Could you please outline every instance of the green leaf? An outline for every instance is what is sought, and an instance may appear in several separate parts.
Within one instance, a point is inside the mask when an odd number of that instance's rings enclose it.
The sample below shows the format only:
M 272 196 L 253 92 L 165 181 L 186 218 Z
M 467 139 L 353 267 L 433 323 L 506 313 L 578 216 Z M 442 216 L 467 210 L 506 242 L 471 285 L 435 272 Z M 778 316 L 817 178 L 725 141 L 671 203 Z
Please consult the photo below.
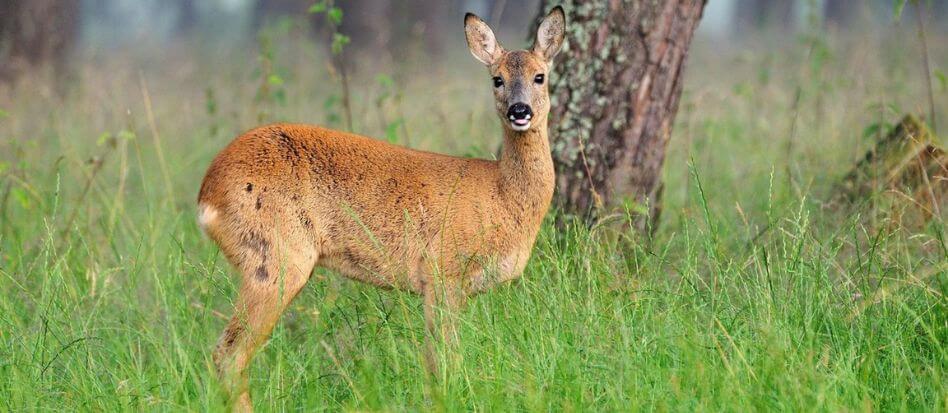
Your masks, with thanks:
M 880 114 L 880 111 L 883 116 L 896 116 L 903 112 L 902 111 L 899 106 L 893 103 L 884 103 L 879 102 L 875 103 L 871 103 L 866 106 L 867 110 L 875 114 Z
M 903 10 L 906 4 L 906 0 L 894 0 L 893 7 L 893 17 L 895 21 L 900 20 Z
M 388 142 L 393 144 L 398 142 L 398 129 L 401 125 L 403 121 L 402 119 L 398 119 L 393 122 L 389 123 L 386 127 L 385 135 Z
M 26 191 L 19 187 L 15 187 L 11 189 L 11 193 L 18 202 L 23 209 L 30 209 L 31 204 L 30 199 Z
M 733 87 L 733 93 L 738 96 L 749 97 L 753 95 L 753 88 L 746 82 L 742 81 Z
M 108 132 L 104 132 L 97 138 L 96 143 L 97 146 L 101 146 L 105 144 L 108 140 L 112 139 L 112 134 Z
M 889 122 L 884 121 L 880 121 L 869 125 L 863 130 L 862 134 L 864 139 L 874 139 L 882 136 L 883 135 L 887 135 L 897 126 Z
M 133 140 L 136 138 L 136 134 L 133 132 L 124 129 L 119 132 L 117 136 L 119 139 L 128 140 Z
M 938 69 L 934 69 L 933 73 L 937 80 L 941 91 L 945 91 L 948 90 L 948 76 L 942 71 Z
M 326 11 L 327 7 L 327 5 L 325 1 L 320 1 L 310 6 L 308 10 L 308 13 L 312 14 L 316 14 L 321 13 Z
M 285 105 L 286 103 L 286 94 L 284 89 L 280 89 L 275 92 L 273 96 L 275 101 L 279 104 L 281 105 Z
M 327 14 L 329 21 L 335 25 L 341 24 L 343 16 L 343 12 L 341 8 L 336 7 L 332 7 Z
M 332 107 L 336 106 L 339 101 L 339 97 L 335 95 L 330 95 L 330 96 L 326 98 L 323 104 L 324 109 L 328 110 L 334 108 Z
M 394 84 L 394 80 L 389 76 L 387 74 L 381 73 L 376 76 L 376 80 L 378 84 L 384 88 L 389 88 L 393 86 Z
M 276 25 L 277 33 L 284 35 L 288 34 L 294 26 L 295 22 L 293 18 L 289 16 L 286 16 L 279 18 Z
M 0 109 L 0 118 L 4 118 L 9 117 L 9 113 L 6 111 L 2 109 Z
M 333 54 L 336 55 L 341 54 L 345 45 L 349 44 L 350 38 L 347 36 L 340 33 L 334 33 L 332 43 L 331 49 Z
M 267 80 L 270 85 L 277 86 L 283 85 L 284 81 L 279 75 L 275 74 L 272 74 L 268 76 Z

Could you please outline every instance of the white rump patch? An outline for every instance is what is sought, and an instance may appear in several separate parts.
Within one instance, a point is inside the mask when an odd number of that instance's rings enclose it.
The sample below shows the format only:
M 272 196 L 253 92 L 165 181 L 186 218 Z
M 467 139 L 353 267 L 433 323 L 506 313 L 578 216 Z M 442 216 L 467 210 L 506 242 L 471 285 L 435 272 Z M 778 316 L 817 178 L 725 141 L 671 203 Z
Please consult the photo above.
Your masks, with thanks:
M 217 219 L 218 215 L 218 210 L 212 206 L 201 202 L 198 206 L 198 214 L 197 218 L 199 226 L 206 231 L 209 226 Z

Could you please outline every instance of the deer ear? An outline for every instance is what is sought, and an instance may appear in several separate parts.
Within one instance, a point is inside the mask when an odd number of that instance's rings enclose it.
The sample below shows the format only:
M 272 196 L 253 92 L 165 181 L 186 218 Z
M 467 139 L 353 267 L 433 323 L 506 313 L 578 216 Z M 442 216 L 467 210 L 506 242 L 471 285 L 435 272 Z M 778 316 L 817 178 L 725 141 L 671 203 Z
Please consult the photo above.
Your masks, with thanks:
M 493 32 L 487 24 L 477 16 L 471 13 L 467 13 L 465 17 L 464 23 L 466 39 L 470 50 L 474 57 L 486 65 L 491 65 L 501 56 L 503 49 L 497 41 Z
M 560 50 L 564 40 L 565 34 L 565 14 L 561 6 L 556 6 L 550 12 L 542 21 L 539 25 L 533 49 L 534 52 L 544 57 L 548 62 L 552 62 L 553 59 Z

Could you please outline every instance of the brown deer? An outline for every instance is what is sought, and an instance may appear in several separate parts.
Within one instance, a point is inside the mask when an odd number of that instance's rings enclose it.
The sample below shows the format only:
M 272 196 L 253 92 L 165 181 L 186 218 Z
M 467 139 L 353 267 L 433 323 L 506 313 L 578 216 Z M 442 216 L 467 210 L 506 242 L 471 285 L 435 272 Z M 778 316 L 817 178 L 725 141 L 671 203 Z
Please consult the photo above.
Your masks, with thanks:
M 242 275 L 234 315 L 218 341 L 213 360 L 236 410 L 250 410 L 247 369 L 256 349 L 265 341 L 284 310 L 305 285 L 316 265 L 337 271 L 347 277 L 384 287 L 405 289 L 423 295 L 425 320 L 429 335 L 450 343 L 457 339 L 453 317 L 465 297 L 518 277 L 527 263 L 540 226 L 550 204 L 554 186 L 554 170 L 547 136 L 549 104 L 546 78 L 564 38 L 565 15 L 558 6 L 540 23 L 532 50 L 506 51 L 497 41 L 489 26 L 474 14 L 467 14 L 463 23 L 471 53 L 489 68 L 496 109 L 504 128 L 504 142 L 499 161 L 461 158 L 408 149 L 357 135 L 308 125 L 276 124 L 254 129 L 235 139 L 213 160 L 203 181 L 198 198 L 198 222 Z M 430 338 L 426 361 L 430 370 L 435 368 Z

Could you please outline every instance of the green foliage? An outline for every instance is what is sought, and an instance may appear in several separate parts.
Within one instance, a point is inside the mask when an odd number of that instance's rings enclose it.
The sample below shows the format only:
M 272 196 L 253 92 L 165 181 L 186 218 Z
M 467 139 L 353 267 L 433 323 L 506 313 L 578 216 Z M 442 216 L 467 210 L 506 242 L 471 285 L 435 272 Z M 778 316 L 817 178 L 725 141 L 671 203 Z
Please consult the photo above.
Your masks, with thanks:
M 948 76 L 944 72 L 939 69 L 934 69 L 933 74 L 938 81 L 939 89 L 943 92 L 948 91 Z
M 14 200 L 18 202 L 21 208 L 28 211 L 32 209 L 32 203 L 30 198 L 26 189 L 21 187 L 13 187 L 10 192 Z
M 114 138 L 112 134 L 108 132 L 102 132 L 96 140 L 96 145 L 98 146 L 102 146 L 106 144 L 110 141 L 114 140 Z
M 326 11 L 328 7 L 328 5 L 326 1 L 320 1 L 310 6 L 307 13 L 316 14 L 322 13 Z
M 338 26 L 342 23 L 342 19 L 343 15 L 342 9 L 335 7 L 331 7 L 326 13 L 327 19 L 334 24 Z
M 128 141 L 136 138 L 136 134 L 133 132 L 126 129 L 122 129 L 117 135 L 117 138 L 120 139 Z
M 917 7 L 921 7 L 925 5 L 931 7 L 934 1 L 942 1 L 940 0 L 893 0 L 893 18 L 895 22 L 900 20 L 905 7 L 909 3 Z
M 353 119 L 351 103 L 352 98 L 349 85 L 347 65 L 345 60 L 342 56 L 345 46 L 349 44 L 351 39 L 339 31 L 339 27 L 342 23 L 343 13 L 342 9 L 335 6 L 333 0 L 322 0 L 309 7 L 309 14 L 316 14 L 323 13 L 325 16 L 325 20 L 330 29 L 332 35 L 329 48 L 333 57 L 333 75 L 339 79 L 341 88 L 340 107 L 345 117 L 345 125 L 348 130 L 353 131 Z M 339 116 L 330 114 L 330 118 L 339 118 Z
M 286 106 L 286 91 L 284 77 L 280 74 L 283 70 L 277 63 L 277 49 L 274 45 L 273 36 L 286 31 L 286 29 L 277 28 L 275 33 L 269 29 L 264 28 L 258 35 L 258 44 L 259 50 L 258 59 L 259 65 L 254 73 L 259 80 L 259 85 L 254 100 L 260 107 L 256 118 L 261 122 L 272 120 L 273 106 Z
M 893 0 L 893 18 L 897 21 L 901 19 L 902 13 L 907 2 L 906 0 Z
M 892 128 L 893 124 L 886 122 L 875 122 L 867 126 L 863 131 L 862 135 L 864 139 L 869 139 L 878 140 L 882 136 L 886 135 L 888 131 Z
M 333 0 L 323 0 L 314 4 L 308 9 L 308 13 L 313 14 L 324 14 L 327 23 L 330 27 L 332 31 L 332 38 L 330 48 L 334 55 L 338 55 L 342 53 L 345 46 L 350 43 L 350 38 L 337 30 L 341 24 L 343 17 L 343 10 L 333 5 Z
M 267 83 L 272 86 L 281 86 L 285 83 L 284 82 L 283 78 L 276 74 L 270 74 L 267 78 Z
M 896 125 L 889 119 L 897 119 L 903 113 L 900 107 L 895 104 L 891 103 L 874 103 L 867 106 L 867 111 L 875 121 L 869 123 L 863 130 L 862 137 L 869 142 L 876 142 L 889 133 Z
M 323 102 L 323 110 L 326 115 L 326 122 L 330 125 L 338 125 L 342 122 L 342 117 L 339 111 L 341 104 L 340 105 L 341 99 L 337 94 L 330 94 Z
M 398 129 L 403 125 L 404 119 L 397 119 L 392 122 L 390 122 L 386 125 L 385 132 L 385 139 L 390 143 L 394 144 L 399 142 L 398 133 Z
M 342 53 L 343 47 L 350 43 L 350 38 L 347 36 L 340 33 L 334 33 L 331 45 L 331 50 L 333 54 L 337 55 Z

